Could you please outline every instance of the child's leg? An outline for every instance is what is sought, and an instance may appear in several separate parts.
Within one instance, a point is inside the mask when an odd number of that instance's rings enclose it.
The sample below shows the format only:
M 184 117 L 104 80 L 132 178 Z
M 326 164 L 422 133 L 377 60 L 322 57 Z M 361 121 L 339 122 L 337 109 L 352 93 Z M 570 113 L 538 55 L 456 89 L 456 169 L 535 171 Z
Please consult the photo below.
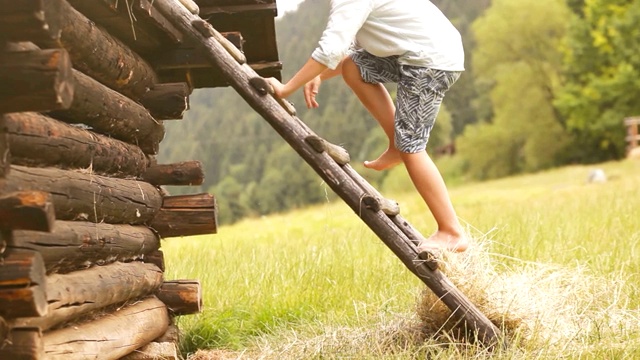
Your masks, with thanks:
M 342 74 L 345 81 L 374 118 L 378 121 L 389 140 L 389 144 L 387 150 L 375 160 L 370 162 L 365 162 L 365 166 L 377 170 L 381 170 L 392 167 L 398 164 L 402 161 L 399 152 L 396 148 L 394 142 L 394 126 L 395 106 L 386 88 L 380 83 L 376 84 L 368 83 L 363 80 L 358 67 L 351 58 L 348 57 L 343 60 L 342 69 Z
M 415 153 L 399 153 L 411 178 L 417 190 L 429 208 L 438 226 L 438 231 L 428 238 L 426 243 L 421 244 L 419 250 L 432 248 L 445 249 L 452 251 L 461 252 L 466 250 L 468 246 L 468 241 L 462 227 L 459 222 L 451 201 L 444 181 L 438 169 L 429 156 L 425 151 Z
M 365 163 L 368 167 L 379 170 L 385 169 L 404 162 L 408 172 L 417 190 L 426 203 L 433 215 L 438 225 L 438 231 L 428 238 L 426 243 L 421 244 L 419 249 L 442 248 L 453 251 L 465 251 L 468 246 L 468 241 L 460 224 L 449 197 L 443 178 L 434 163 L 424 150 L 416 153 L 404 153 L 398 150 L 395 145 L 395 107 L 391 98 L 385 87 L 381 84 L 373 84 L 364 81 L 359 68 L 351 58 L 346 58 L 342 63 L 343 78 L 375 119 L 379 122 L 389 139 L 389 147 L 379 158 L 371 162 Z

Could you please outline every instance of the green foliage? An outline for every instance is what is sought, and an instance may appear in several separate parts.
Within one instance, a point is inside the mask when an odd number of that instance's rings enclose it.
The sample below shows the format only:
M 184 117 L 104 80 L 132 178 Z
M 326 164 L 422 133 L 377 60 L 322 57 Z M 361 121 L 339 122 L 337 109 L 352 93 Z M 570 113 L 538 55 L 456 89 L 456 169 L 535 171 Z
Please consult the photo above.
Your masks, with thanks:
M 567 145 L 568 137 L 557 118 L 553 104 L 554 93 L 558 87 L 562 58 L 558 48 L 566 30 L 566 19 L 569 15 L 569 9 L 560 2 L 553 0 L 524 0 L 516 2 L 505 0 L 496 0 L 485 14 L 474 23 L 474 31 L 477 41 L 473 61 L 478 83 L 487 90 L 479 100 L 491 109 L 484 111 L 492 116 L 489 121 L 466 127 L 463 135 L 457 139 L 459 154 L 465 161 L 470 176 L 483 179 L 504 176 L 524 171 L 534 171 L 558 165 L 558 156 Z
M 475 79 L 475 70 L 474 66 L 471 62 L 471 55 L 474 51 L 476 45 L 476 41 L 472 29 L 472 23 L 490 6 L 491 0 L 433 0 L 432 2 L 441 9 L 452 22 L 461 34 L 466 56 L 465 66 L 466 70 L 457 82 L 448 92 L 443 102 L 450 110 L 452 118 L 452 135 L 456 136 L 462 133 L 465 127 L 469 124 L 474 123 L 481 119 L 475 106 L 475 100 L 479 92 Z
M 625 117 L 640 114 L 640 55 L 640 26 L 640 2 L 629 0 L 593 0 L 585 2 L 581 17 L 574 19 L 571 23 L 571 28 L 565 47 L 565 70 L 566 82 L 556 101 L 556 105 L 566 118 L 566 127 L 574 132 L 579 142 L 575 144 L 578 149 L 573 150 L 577 161 L 590 162 L 619 158 L 624 155 L 625 143 L 624 138 L 625 130 L 621 124 Z

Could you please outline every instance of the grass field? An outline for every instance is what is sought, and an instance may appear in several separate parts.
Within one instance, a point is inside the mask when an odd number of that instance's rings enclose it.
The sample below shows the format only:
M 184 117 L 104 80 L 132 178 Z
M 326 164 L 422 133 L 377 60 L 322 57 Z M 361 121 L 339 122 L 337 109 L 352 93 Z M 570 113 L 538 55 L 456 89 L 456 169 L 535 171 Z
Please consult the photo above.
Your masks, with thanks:
M 162 245 L 166 260 L 167 279 L 199 279 L 204 287 L 204 312 L 179 318 L 184 355 L 194 359 L 361 359 L 467 358 L 538 359 L 564 358 L 579 359 L 640 359 L 640 246 L 640 162 L 625 161 L 598 165 L 610 178 L 606 183 L 586 183 L 591 166 L 574 166 L 531 175 L 457 186 L 450 189 L 454 205 L 475 241 L 468 253 L 448 256 L 447 276 L 491 319 L 503 324 L 511 345 L 504 350 L 491 353 L 479 347 L 454 341 L 445 335 L 428 336 L 441 325 L 432 315 L 444 311 L 439 303 L 347 206 L 337 201 L 280 215 L 245 220 L 232 226 L 220 227 L 218 235 L 165 240 Z M 426 208 L 414 192 L 398 192 L 393 189 L 410 189 L 410 184 L 399 168 L 382 192 L 399 201 L 403 216 L 426 236 L 435 228 Z

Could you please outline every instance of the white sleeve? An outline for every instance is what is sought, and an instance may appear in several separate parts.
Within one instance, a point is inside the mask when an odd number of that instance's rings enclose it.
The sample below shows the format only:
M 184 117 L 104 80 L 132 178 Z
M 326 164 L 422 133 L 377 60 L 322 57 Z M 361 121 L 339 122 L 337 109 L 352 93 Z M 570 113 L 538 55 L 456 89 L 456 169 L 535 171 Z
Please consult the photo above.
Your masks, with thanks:
M 356 35 L 368 17 L 372 10 L 372 0 L 331 0 L 331 8 L 327 26 L 322 35 L 317 48 L 313 52 L 310 57 L 331 69 L 335 69 L 345 56 L 351 45 L 355 40 Z

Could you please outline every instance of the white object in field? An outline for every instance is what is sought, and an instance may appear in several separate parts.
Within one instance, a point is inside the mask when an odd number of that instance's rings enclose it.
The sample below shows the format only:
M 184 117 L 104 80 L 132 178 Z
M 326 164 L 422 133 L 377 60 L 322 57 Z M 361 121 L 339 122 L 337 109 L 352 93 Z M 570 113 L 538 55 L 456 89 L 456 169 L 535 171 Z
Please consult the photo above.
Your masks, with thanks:
M 594 169 L 590 171 L 587 180 L 588 183 L 604 183 L 607 181 L 607 177 L 604 171 L 603 170 L 598 168 L 599 169 Z

